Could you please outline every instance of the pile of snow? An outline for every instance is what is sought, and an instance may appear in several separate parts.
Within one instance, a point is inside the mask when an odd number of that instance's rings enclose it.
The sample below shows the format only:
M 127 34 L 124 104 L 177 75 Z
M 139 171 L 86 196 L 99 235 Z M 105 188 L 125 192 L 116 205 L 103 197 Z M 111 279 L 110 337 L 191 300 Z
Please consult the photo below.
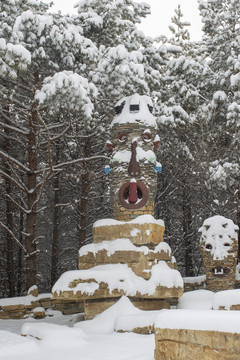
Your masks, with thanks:
M 145 95 L 141 96 L 135 93 L 134 95 L 127 97 L 122 98 L 114 107 L 121 107 L 122 109 L 120 113 L 112 120 L 111 127 L 112 127 L 116 124 L 137 123 L 141 125 L 157 128 L 155 117 L 151 113 L 149 109 L 153 107 L 152 103 L 151 98 Z
M 95 255 L 100 251 L 105 250 L 107 251 L 107 255 L 110 256 L 116 252 L 119 251 L 129 251 L 140 252 L 146 255 L 150 253 L 159 253 L 162 251 L 171 255 L 171 249 L 169 245 L 167 243 L 163 242 L 159 243 L 154 249 L 155 250 L 150 249 L 146 246 L 135 246 L 129 239 L 121 238 L 122 239 L 118 239 L 110 241 L 103 241 L 100 243 L 93 243 L 86 245 L 82 246 L 79 251 L 79 256 L 83 256 L 89 254 L 87 253 L 92 253 Z M 138 231 L 140 230 L 135 229 L 134 230 Z
M 31 305 L 32 300 L 33 301 L 37 301 L 44 298 L 49 298 L 51 297 L 51 293 L 42 293 L 44 294 L 40 294 L 36 297 L 30 294 L 26 296 L 19 297 L 5 298 L 0 299 L 0 307 L 3 306 L 18 305 L 22 305 L 26 306 L 27 305 Z
M 238 226 L 234 224 L 232 220 L 219 215 L 216 215 L 205 220 L 202 227 L 198 231 L 202 233 L 201 239 L 201 243 L 205 246 L 206 250 L 210 252 L 214 260 L 222 260 L 226 257 L 230 255 L 234 256 L 235 255 L 228 252 L 231 248 L 233 241 L 232 239 L 237 240 L 237 236 Z
M 179 309 L 190 309 L 207 310 L 211 310 L 213 305 L 214 292 L 207 290 L 194 290 L 196 291 L 187 292 L 182 295 L 179 299 L 179 301 L 177 307 Z
M 227 310 L 233 305 L 240 305 L 240 289 L 233 290 L 227 290 L 216 292 L 217 293 L 207 290 L 197 290 L 184 293 L 179 299 L 177 307 L 179 309 L 192 309 L 205 310 L 209 309 L 218 310 L 220 306 L 223 307 Z
M 29 338 L 23 337 L 17 334 L 10 333 L 9 331 L 0 330 L 0 359 L 6 359 L 7 355 L 18 354 L 23 354 L 27 355 L 29 352 L 34 351 L 34 352 L 38 350 L 37 346 L 33 340 Z M 19 356 L 15 357 L 19 359 Z
M 112 333 L 116 328 L 116 320 L 120 317 L 125 316 L 127 317 L 133 315 L 140 316 L 143 311 L 135 307 L 131 302 L 126 296 L 122 296 L 119 301 L 118 301 L 113 305 L 103 312 L 95 317 L 94 319 L 81 322 L 74 325 L 74 328 L 82 329 L 86 334 L 93 333 L 99 333 L 103 334 L 108 333 Z
M 201 276 L 189 277 L 183 277 L 184 284 L 185 283 L 192 284 L 196 284 L 200 285 L 200 284 L 205 282 L 206 280 L 206 275 L 199 275 Z
M 135 296 L 137 292 L 143 295 L 153 295 L 158 286 L 163 286 L 169 288 L 183 287 L 183 281 L 179 272 L 170 268 L 164 261 L 160 261 L 158 264 L 154 265 L 150 271 L 151 275 L 150 279 L 146 280 L 138 276 L 125 264 L 111 264 L 99 265 L 87 270 L 78 270 L 65 272 L 59 279 L 53 287 L 52 292 L 56 292 L 59 296 L 61 292 L 68 291 L 72 291 L 75 295 L 78 291 L 92 296 L 96 290 L 98 290 L 101 282 L 106 283 L 111 294 L 115 290 L 122 291 L 129 296 Z M 82 283 L 79 283 L 73 288 L 69 286 L 73 281 L 78 280 L 85 280 L 94 279 L 96 280 Z
M 174 309 L 170 310 L 164 310 L 160 312 L 156 320 L 155 324 L 155 328 L 166 329 L 186 329 L 208 331 L 217 331 L 235 333 L 240 333 L 240 313 L 239 311 L 203 310 L 199 311 L 195 310 L 177 310 Z
M 65 347 L 66 345 L 71 346 L 77 343 L 86 343 L 84 333 L 79 329 L 70 328 L 66 326 L 57 325 L 55 324 L 43 323 L 37 324 L 39 323 L 25 323 L 22 327 L 21 334 L 25 336 L 31 336 L 35 338 L 43 341 L 45 345 L 51 346 L 52 343 L 54 347 L 57 341 L 59 347 Z
M 148 214 L 144 214 L 146 215 L 141 215 L 134 219 L 126 223 L 126 222 L 121 221 L 109 218 L 99 220 L 94 223 L 93 226 L 94 227 L 111 226 L 131 224 L 137 224 L 141 225 L 146 224 L 156 224 L 164 227 L 164 223 L 162 219 L 155 219 L 152 215 Z
M 240 289 L 235 289 L 233 290 L 228 290 L 220 291 L 214 294 L 213 301 L 213 308 L 214 310 L 217 309 L 221 306 L 225 307 L 226 310 L 229 310 L 232 305 L 240 305 Z

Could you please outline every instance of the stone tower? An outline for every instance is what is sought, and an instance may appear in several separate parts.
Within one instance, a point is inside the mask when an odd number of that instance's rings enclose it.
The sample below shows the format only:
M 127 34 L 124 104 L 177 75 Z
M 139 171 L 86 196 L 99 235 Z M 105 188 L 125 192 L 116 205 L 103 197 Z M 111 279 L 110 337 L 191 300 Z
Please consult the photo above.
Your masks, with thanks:
M 85 318 L 89 319 L 106 309 L 117 301 L 124 295 L 128 296 L 134 305 L 145 310 L 156 310 L 170 307 L 183 292 L 183 280 L 176 268 L 176 263 L 169 246 L 163 241 L 164 229 L 164 224 L 162 220 L 153 218 L 155 192 L 157 183 L 157 173 L 160 169 L 160 165 L 156 160 L 155 154 L 159 141 L 155 119 L 152 114 L 152 103 L 150 97 L 135 95 L 121 99 L 115 106 L 116 115 L 111 124 L 112 140 L 106 144 L 111 152 L 111 192 L 114 206 L 113 219 L 101 219 L 93 224 L 93 243 L 82 247 L 79 252 L 79 270 L 65 273 L 61 277 L 52 289 L 53 297 L 62 298 L 77 298 L 84 301 Z

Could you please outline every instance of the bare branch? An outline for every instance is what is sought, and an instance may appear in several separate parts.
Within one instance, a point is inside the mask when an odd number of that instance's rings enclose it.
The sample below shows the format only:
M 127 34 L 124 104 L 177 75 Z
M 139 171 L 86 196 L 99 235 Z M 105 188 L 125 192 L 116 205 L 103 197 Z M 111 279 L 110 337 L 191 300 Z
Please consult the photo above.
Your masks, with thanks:
M 0 125 L 4 126 L 5 128 L 9 128 L 8 129 L 23 135 L 27 136 L 28 134 L 28 132 L 26 132 L 16 127 L 5 124 L 7 123 L 0 122 Z
M 64 167 L 76 164 L 80 162 L 84 162 L 91 161 L 95 160 L 104 159 L 110 160 L 110 158 L 104 155 L 95 155 L 97 156 L 93 156 L 86 158 L 82 158 L 69 161 L 58 164 L 54 166 L 53 167 L 53 171 L 62 171 Z M 39 174 L 44 171 L 48 171 L 51 169 L 49 168 L 43 168 L 45 169 L 38 170 L 33 173 L 38 174 Z
M 9 175 L 3 171 L 1 169 L 0 171 L 0 175 L 1 175 L 6 178 L 12 182 L 19 188 L 23 191 L 25 191 L 25 189 L 18 181 L 14 179 Z
M 21 249 L 23 250 L 26 255 L 26 256 L 30 256 L 29 255 L 27 251 L 20 241 L 19 241 L 13 233 L 7 226 L 0 222 L 0 226 L 2 226 L 11 236 L 16 242 Z
M 19 204 L 8 194 L 4 195 L 10 200 L 21 210 L 26 214 L 28 214 L 32 211 L 27 210 L 24 208 Z
M 32 173 L 31 172 L 31 170 L 27 167 L 14 158 L 2 151 L 0 151 L 0 156 L 1 156 L 5 159 L 13 163 L 19 167 L 26 172 Z

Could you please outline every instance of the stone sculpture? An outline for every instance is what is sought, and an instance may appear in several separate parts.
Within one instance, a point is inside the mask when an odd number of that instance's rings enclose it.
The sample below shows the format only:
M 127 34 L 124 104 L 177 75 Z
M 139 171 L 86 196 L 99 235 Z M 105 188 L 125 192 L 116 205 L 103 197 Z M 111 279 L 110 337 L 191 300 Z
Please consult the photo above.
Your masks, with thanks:
M 230 289 L 234 289 L 235 285 L 235 278 L 237 261 L 238 241 L 238 226 L 233 223 L 233 221 L 222 216 L 217 215 L 209 218 L 204 221 L 203 225 L 199 230 L 201 233 L 200 243 L 206 277 L 206 286 L 208 290 L 217 291 Z
M 111 124 L 112 141 L 107 142 L 108 148 L 111 152 L 111 166 L 107 168 L 106 174 L 110 172 L 111 191 L 114 207 L 113 215 L 114 219 L 103 219 L 96 222 L 93 226 L 93 244 L 83 246 L 79 252 L 79 270 L 65 273 L 58 281 L 53 288 L 53 297 L 59 298 L 78 298 L 84 301 L 85 318 L 89 319 L 106 309 L 117 301 L 122 295 L 127 295 L 134 305 L 141 309 L 148 310 L 155 310 L 163 308 L 169 308 L 183 292 L 183 283 L 181 275 L 176 269 L 176 262 L 168 245 L 163 242 L 164 224 L 162 220 L 157 220 L 153 217 L 155 193 L 157 182 L 157 172 L 161 167 L 156 159 L 155 152 L 159 143 L 159 138 L 156 132 L 157 128 L 155 119 L 152 113 L 152 103 L 150 97 L 135 95 L 121 99 L 115 107 L 116 115 Z

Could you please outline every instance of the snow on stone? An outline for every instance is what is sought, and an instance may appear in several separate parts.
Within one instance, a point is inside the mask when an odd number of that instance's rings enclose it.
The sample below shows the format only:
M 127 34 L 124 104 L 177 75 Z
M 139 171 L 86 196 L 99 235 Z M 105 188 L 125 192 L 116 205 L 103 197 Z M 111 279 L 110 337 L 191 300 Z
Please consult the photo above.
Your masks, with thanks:
M 205 282 L 206 278 L 206 275 L 199 275 L 201 276 L 191 277 L 183 277 L 184 284 L 185 283 L 195 284 L 193 283 L 198 284 L 199 284 L 199 285 L 204 282 Z
M 240 289 L 233 289 L 235 290 L 230 290 L 220 291 L 214 294 L 213 303 L 213 309 L 216 310 L 221 306 L 223 306 L 227 309 L 225 310 L 229 310 L 232 305 L 240 305 Z
M 132 95 L 134 96 L 126 97 L 122 98 L 115 106 L 119 106 L 123 103 L 125 103 L 122 110 L 121 114 L 116 115 L 111 124 L 111 127 L 117 124 L 133 123 L 137 123 L 141 125 L 150 126 L 155 128 L 157 127 L 155 117 L 150 113 L 148 105 L 152 107 L 152 102 L 149 96 L 141 96 L 137 94 Z M 137 110 L 130 112 L 130 105 L 139 105 L 139 111 Z
M 164 224 L 163 220 L 159 219 L 155 219 L 152 215 L 148 214 L 144 214 L 146 215 L 141 215 L 134 219 L 128 222 L 127 223 L 129 224 L 149 224 L 151 223 L 156 224 L 162 226 L 164 226 Z M 93 227 L 110 226 L 115 225 L 121 225 L 126 224 L 126 223 L 121 221 L 109 218 L 105 219 L 103 219 L 96 221 L 93 225 Z
M 129 239 L 121 238 L 122 239 L 118 239 L 111 241 L 103 241 L 100 243 L 95 244 L 93 243 L 86 245 L 82 246 L 79 251 L 79 256 L 83 256 L 88 254 L 89 253 L 93 253 L 95 256 L 99 251 L 104 250 L 106 250 L 109 257 L 117 251 L 130 251 L 141 252 L 145 254 L 145 255 L 149 253 L 155 253 L 163 251 L 167 253 L 171 254 L 171 250 L 168 244 L 164 242 L 159 243 L 155 248 L 154 250 L 149 249 L 147 246 L 135 246 Z M 139 231 L 140 230 L 134 229 L 135 230 Z
M 210 310 L 212 309 L 214 293 L 212 291 L 206 290 L 194 290 L 196 291 L 185 292 L 179 299 L 179 301 L 177 307 L 179 309 L 191 309 L 206 310 Z
M 168 265 L 164 261 L 160 261 L 158 264 L 154 265 L 150 271 L 151 275 L 150 279 L 146 280 L 138 276 L 125 264 L 111 264 L 99 265 L 87 270 L 82 270 L 68 271 L 62 275 L 53 287 L 52 292 L 56 292 L 58 295 L 64 291 L 73 291 L 74 294 L 78 291 L 91 295 L 99 288 L 99 284 L 102 282 L 107 283 L 110 294 L 115 289 L 124 291 L 125 294 L 129 296 L 135 296 L 138 291 L 141 294 L 153 295 L 158 285 L 159 286 L 163 286 L 168 288 L 179 287 L 183 287 L 183 281 L 180 273 L 176 270 L 170 269 Z M 86 280 L 93 279 L 97 282 L 91 281 L 92 282 L 79 283 L 73 288 L 68 285 L 76 279 Z
M 158 316 L 155 324 L 155 328 L 168 329 L 186 329 L 208 331 L 218 331 L 234 333 L 240 333 L 240 313 L 239 311 L 203 310 L 199 311 L 195 310 L 178 310 L 172 309 L 170 310 L 162 310 Z
M 93 319 L 78 323 L 74 325 L 74 327 L 83 330 L 85 334 L 95 333 L 93 334 L 99 333 L 103 334 L 107 333 L 111 333 L 117 328 L 116 323 L 116 319 L 121 316 L 140 315 L 143 311 L 135 307 L 131 302 L 126 296 L 122 296 L 116 303 Z
M 143 150 L 140 146 L 137 146 L 136 151 L 136 160 L 139 161 L 146 160 L 146 161 L 155 163 L 156 161 L 156 156 L 152 150 L 146 150 L 148 151 Z M 131 158 L 132 153 L 131 152 L 130 150 L 121 150 L 117 152 L 116 152 L 113 157 L 113 161 L 120 162 L 120 163 L 123 162 L 129 163 Z
M 7 358 L 7 356 L 16 356 L 16 359 L 19 359 L 19 354 L 24 355 L 25 353 L 26 357 L 28 353 L 32 351 L 36 352 L 38 349 L 37 345 L 35 343 L 32 339 L 20 336 L 21 335 L 11 333 L 7 331 L 1 330 L 0 331 L 0 359 L 4 359 L 3 360 Z M 13 357 L 11 358 L 14 359 Z
M 232 243 L 233 243 L 232 239 L 237 239 L 237 234 L 238 226 L 234 224 L 232 220 L 219 215 L 217 215 L 212 217 L 205 220 L 202 227 L 198 231 L 202 233 L 201 241 L 206 247 L 206 243 L 207 244 L 211 245 L 211 249 L 209 249 L 214 260 L 222 260 L 226 257 L 230 255 L 228 252 Z
M 42 340 L 46 345 L 55 347 L 57 342 L 57 347 L 65 347 L 66 345 L 70 347 L 74 345 L 81 343 L 83 344 L 86 343 L 84 333 L 79 329 L 70 328 L 66 326 L 59 325 L 46 323 L 25 323 L 22 327 L 21 334 L 25 336 L 31 336 L 38 339 Z
M 0 306 L 20 305 L 31 305 L 32 300 L 33 301 L 36 301 L 45 298 L 49 298 L 51 297 L 51 293 L 44 293 L 42 294 L 41 294 L 36 297 L 30 294 L 30 295 L 25 296 L 8 298 L 4 298 L 0 299 Z

